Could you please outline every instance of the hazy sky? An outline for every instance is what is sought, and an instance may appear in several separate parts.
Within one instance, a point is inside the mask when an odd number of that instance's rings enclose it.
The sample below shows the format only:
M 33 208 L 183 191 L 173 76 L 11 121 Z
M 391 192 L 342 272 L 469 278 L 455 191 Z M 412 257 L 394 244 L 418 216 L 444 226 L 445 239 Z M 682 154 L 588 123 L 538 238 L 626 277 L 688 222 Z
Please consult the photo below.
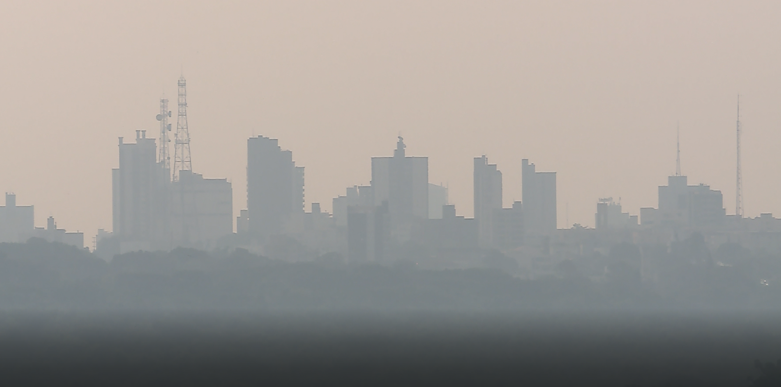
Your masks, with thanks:
M 111 228 L 111 169 L 118 166 L 117 137 L 133 138 L 138 128 L 156 137 L 158 104 L 163 92 L 175 101 L 177 79 L 183 69 L 187 80 L 193 169 L 207 177 L 228 177 L 233 183 L 235 213 L 246 206 L 246 139 L 254 134 L 275 137 L 306 170 L 306 202 L 320 202 L 330 211 L 331 199 L 352 185 L 370 182 L 370 156 L 391 156 L 399 131 L 404 136 L 408 155 L 429 157 L 430 182 L 449 184 L 451 201 L 462 215 L 472 216 L 472 158 L 484 154 L 503 171 L 505 205 L 521 198 L 521 160 L 528 157 L 541 171 L 557 171 L 559 228 L 576 222 L 592 226 L 598 197 L 619 197 L 629 212 L 657 204 L 657 189 L 675 169 L 675 125 L 680 122 L 683 171 L 693 183 L 705 183 L 723 192 L 728 215 L 735 212 L 735 96 L 742 94 L 744 189 L 746 215 L 773 212 L 781 216 L 781 179 L 778 173 L 781 138 L 781 2 L 773 1 L 425 1 L 35 1 L 0 2 L 0 189 L 17 193 L 19 204 L 35 204 L 37 226 L 52 214 L 62 228 L 85 231 L 88 245 L 97 228 Z

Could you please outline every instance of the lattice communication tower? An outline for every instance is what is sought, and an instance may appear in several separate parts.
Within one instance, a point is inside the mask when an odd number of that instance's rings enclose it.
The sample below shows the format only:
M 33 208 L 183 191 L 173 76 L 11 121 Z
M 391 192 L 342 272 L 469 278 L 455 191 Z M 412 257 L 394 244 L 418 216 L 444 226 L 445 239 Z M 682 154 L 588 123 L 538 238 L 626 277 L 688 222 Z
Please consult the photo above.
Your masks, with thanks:
M 739 218 L 743 218 L 743 206 L 742 183 L 741 153 L 741 133 L 742 131 L 740 119 L 740 99 L 738 94 L 737 107 L 736 144 L 736 153 L 737 157 L 736 172 L 736 206 L 735 215 Z
M 171 124 L 168 123 L 168 118 L 171 117 L 171 111 L 168 110 L 168 99 L 164 98 L 160 98 L 160 111 L 156 118 L 160 123 L 159 145 L 158 156 L 158 161 L 162 168 L 167 171 L 170 178 L 170 160 L 169 147 L 168 143 L 170 142 L 168 135 L 168 131 L 171 131 Z
M 173 174 L 174 180 L 178 180 L 181 171 L 192 171 L 190 147 L 190 139 L 188 127 L 187 114 L 186 89 L 186 80 L 182 75 L 178 82 L 178 106 L 177 129 L 175 135 L 175 154 L 173 170 Z

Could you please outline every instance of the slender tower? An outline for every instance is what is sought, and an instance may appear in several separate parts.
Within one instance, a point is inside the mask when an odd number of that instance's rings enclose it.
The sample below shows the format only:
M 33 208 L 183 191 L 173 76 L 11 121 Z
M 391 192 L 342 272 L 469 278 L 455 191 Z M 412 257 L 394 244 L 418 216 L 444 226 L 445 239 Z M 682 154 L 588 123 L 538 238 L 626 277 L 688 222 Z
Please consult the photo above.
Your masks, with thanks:
M 680 149 L 680 136 L 679 123 L 677 126 L 677 148 L 676 167 L 676 171 L 675 176 L 681 176 L 681 170 Z
M 174 180 L 178 180 L 181 171 L 192 171 L 190 147 L 190 139 L 188 127 L 187 114 L 186 89 L 186 81 L 182 74 L 178 82 L 178 107 L 177 130 L 175 134 L 175 154 L 173 170 L 173 176 Z
M 741 155 L 741 134 L 740 109 L 739 96 L 738 94 L 737 105 L 736 143 L 737 164 L 736 167 L 736 205 L 735 214 L 737 218 L 743 218 L 743 208 L 742 185 Z
M 160 123 L 159 147 L 158 156 L 158 162 L 165 171 L 167 171 L 168 176 L 170 179 L 170 157 L 168 143 L 170 142 L 167 131 L 171 131 L 171 126 L 168 122 L 168 119 L 171 115 L 171 111 L 168 110 L 168 99 L 162 98 L 160 100 L 160 111 L 156 118 Z

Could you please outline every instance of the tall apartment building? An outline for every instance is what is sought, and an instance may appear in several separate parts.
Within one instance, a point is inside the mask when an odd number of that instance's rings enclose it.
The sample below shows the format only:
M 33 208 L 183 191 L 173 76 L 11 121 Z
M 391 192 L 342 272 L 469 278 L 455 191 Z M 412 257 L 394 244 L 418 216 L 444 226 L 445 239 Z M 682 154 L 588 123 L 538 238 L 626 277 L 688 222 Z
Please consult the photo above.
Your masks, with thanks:
M 0 243 L 5 242 L 13 243 L 20 242 L 24 242 L 32 235 L 34 228 L 34 208 L 32 205 L 28 206 L 18 206 L 16 202 L 16 195 L 12 193 L 6 193 L 5 200 L 5 206 L 0 206 Z
M 407 157 L 405 153 L 406 146 L 403 142 L 403 138 L 399 137 L 393 157 L 372 157 L 372 179 L 371 184 L 373 192 L 375 206 L 381 206 L 387 202 L 391 231 L 391 235 L 398 240 L 404 241 L 409 240 L 413 225 L 416 221 L 428 219 L 429 214 L 428 205 L 429 198 L 428 191 L 429 186 L 428 177 L 428 157 Z
M 146 137 L 146 131 L 136 130 L 136 143 L 125 143 L 122 137 L 119 138 L 119 168 L 112 169 L 113 232 L 123 243 L 136 246 L 138 250 L 168 247 L 161 237 L 169 233 L 167 224 L 168 214 L 164 199 L 169 195 L 170 179 L 166 172 L 156 161 L 156 148 L 155 139 Z
M 484 155 L 483 156 L 474 158 L 474 217 L 477 223 L 478 231 L 478 239 L 481 247 L 489 247 L 493 245 L 493 230 L 494 222 L 493 218 L 496 210 L 502 210 L 502 174 L 497 168 L 496 164 L 488 164 L 488 158 Z
M 374 198 L 373 191 L 371 186 L 355 186 L 346 188 L 346 194 L 333 199 L 332 204 L 333 219 L 336 226 L 347 227 L 348 221 L 348 209 L 355 206 L 362 207 L 370 207 L 374 206 Z
M 596 230 L 614 229 L 636 226 L 638 225 L 638 217 L 622 211 L 621 203 L 615 203 L 612 197 L 607 198 L 599 198 L 597 205 L 597 211 L 595 215 L 595 226 Z
M 448 187 L 442 185 L 429 183 L 429 201 L 428 205 L 429 211 L 428 219 L 442 219 L 443 215 L 443 206 L 448 205 Z
M 658 197 L 658 210 L 655 211 L 653 223 L 663 227 L 680 227 L 703 228 L 720 226 L 727 215 L 723 205 L 723 197 L 720 191 L 710 189 L 708 185 L 701 184 L 697 185 L 688 185 L 687 176 L 668 176 L 668 186 L 659 186 Z
M 262 136 L 248 138 L 247 185 L 247 202 L 248 230 L 250 234 L 264 238 L 281 233 L 286 223 L 291 217 L 304 211 L 304 167 L 296 167 L 292 157 L 292 151 L 282 150 L 277 140 Z
M 350 262 L 371 262 L 382 261 L 386 259 L 387 248 L 390 238 L 390 220 L 388 212 L 388 207 L 387 202 L 381 206 L 349 206 L 347 210 L 347 257 Z
M 540 235 L 547 235 L 555 231 L 557 227 L 556 186 L 556 172 L 537 172 L 535 164 L 531 163 L 526 159 L 522 159 L 522 195 L 524 226 L 525 232 Z
M 491 247 L 506 250 L 520 247 L 523 243 L 524 239 L 524 215 L 522 202 L 516 200 L 510 208 L 501 208 L 492 210 L 492 242 Z
M 226 179 L 204 179 L 202 175 L 190 171 L 182 170 L 177 181 L 172 183 L 171 188 L 170 225 L 171 235 L 174 245 L 189 246 L 207 249 L 214 247 L 216 241 L 220 238 L 232 233 L 233 227 L 232 186 Z

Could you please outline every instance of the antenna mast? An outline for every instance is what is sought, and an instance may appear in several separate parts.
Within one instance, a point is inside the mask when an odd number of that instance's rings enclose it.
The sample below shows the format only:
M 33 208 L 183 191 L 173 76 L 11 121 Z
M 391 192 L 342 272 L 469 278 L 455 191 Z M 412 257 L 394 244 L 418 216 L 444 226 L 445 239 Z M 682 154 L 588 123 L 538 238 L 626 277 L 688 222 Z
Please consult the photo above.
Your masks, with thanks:
M 170 141 L 167 132 L 171 130 L 171 126 L 168 122 L 168 117 L 170 117 L 171 113 L 168 109 L 168 99 L 162 98 L 160 100 L 160 111 L 156 118 L 160 123 L 159 148 L 158 157 L 158 161 L 161 166 L 167 173 L 170 179 L 170 157 L 168 145 Z
M 739 96 L 738 94 L 737 106 L 736 143 L 737 154 L 736 177 L 736 204 L 735 215 L 739 218 L 743 218 L 743 208 L 742 185 L 741 155 L 741 134 L 740 109 Z
M 177 130 L 175 134 L 175 155 L 173 171 L 173 176 L 174 180 L 178 180 L 181 171 L 192 171 L 190 147 L 190 139 L 188 127 L 187 114 L 186 89 L 186 81 L 182 74 L 178 82 L 178 107 Z
M 681 170 L 680 149 L 680 135 L 679 124 L 677 124 L 677 150 L 676 167 L 676 171 L 675 176 L 681 176 Z

